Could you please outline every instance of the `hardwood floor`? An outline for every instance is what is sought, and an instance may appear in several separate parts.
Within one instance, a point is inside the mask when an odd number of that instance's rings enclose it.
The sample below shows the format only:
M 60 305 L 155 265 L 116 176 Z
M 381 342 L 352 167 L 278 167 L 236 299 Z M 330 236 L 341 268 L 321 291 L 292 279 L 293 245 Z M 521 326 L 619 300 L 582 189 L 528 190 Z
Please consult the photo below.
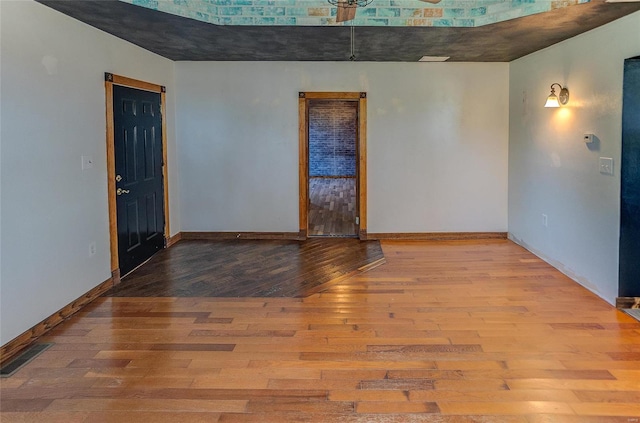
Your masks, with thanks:
M 336 239 L 309 239 L 305 241 L 265 240 L 223 240 L 219 241 L 183 240 L 170 248 L 160 251 L 147 263 L 125 277 L 120 284 L 103 295 L 106 296 L 129 297 L 303 297 L 319 291 L 340 280 L 370 266 L 385 261 L 379 241 L 364 241 L 340 238 Z
M 447 242 L 382 242 L 387 264 L 332 285 L 328 289 L 305 298 L 135 298 L 101 297 L 41 341 L 56 343 L 9 379 L 0 379 L 1 422 L 13 422 L 433 422 L 637 422 L 640 415 L 640 323 L 600 299 L 531 254 L 507 240 Z
M 356 226 L 355 221 L 357 209 L 356 200 L 356 178 L 322 178 L 316 177 L 309 179 L 309 208 L 308 231 L 309 236 L 356 236 Z

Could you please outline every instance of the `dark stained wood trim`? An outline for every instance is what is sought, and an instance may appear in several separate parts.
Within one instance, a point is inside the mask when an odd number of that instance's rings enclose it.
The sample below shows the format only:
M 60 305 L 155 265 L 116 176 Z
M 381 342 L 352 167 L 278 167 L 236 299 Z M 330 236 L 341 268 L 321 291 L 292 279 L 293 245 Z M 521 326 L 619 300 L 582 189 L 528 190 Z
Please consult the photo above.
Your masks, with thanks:
M 159 93 L 163 92 L 164 87 L 160 85 L 147 82 L 118 75 L 113 74 L 111 82 L 116 85 L 126 86 L 143 90 Z
M 169 201 L 167 155 L 166 104 L 166 90 L 164 86 L 109 73 L 105 73 L 106 117 L 107 170 L 108 186 L 109 237 L 110 235 L 111 271 L 113 272 L 119 269 L 116 198 L 115 177 L 114 126 L 113 105 L 113 85 L 119 85 L 159 93 L 161 97 L 162 132 L 163 166 L 164 214 L 165 220 L 164 233 L 166 246 L 170 237 L 169 214 Z
M 358 116 L 358 169 L 358 204 L 359 222 L 358 227 L 360 239 L 364 240 L 368 239 L 367 228 L 367 102 L 366 93 L 360 93 Z
M 118 285 L 121 281 L 121 275 L 119 267 L 118 269 L 112 271 L 111 274 L 112 274 L 113 286 L 114 286 Z
M 305 93 L 299 93 L 298 107 L 299 117 L 299 232 L 305 234 L 305 239 L 308 229 L 308 156 L 307 152 L 308 140 L 308 116 L 307 105 L 305 97 Z
M 616 308 L 619 309 L 623 309 L 640 308 L 640 297 L 617 297 L 616 300 Z
M 370 233 L 366 236 L 368 240 L 458 240 L 481 239 L 507 239 L 507 232 L 436 232 L 430 233 L 424 232 L 426 233 Z
M 367 148 L 367 96 L 365 92 L 299 92 L 298 104 L 299 122 L 299 224 L 300 234 L 304 233 L 306 239 L 308 228 L 308 209 L 309 205 L 308 190 L 309 181 L 308 174 L 308 100 L 317 99 L 340 100 L 353 100 L 358 101 L 358 163 L 357 167 L 358 193 L 358 215 L 359 219 L 358 230 L 358 239 L 367 240 L 367 168 L 366 164 Z
M 170 237 L 169 201 L 168 172 L 167 134 L 166 103 L 166 89 L 163 85 L 161 88 L 161 110 L 160 110 L 162 122 L 161 121 L 162 135 L 162 147 L 163 149 L 162 154 L 163 188 L 164 200 L 163 198 L 164 214 L 164 228 L 165 244 L 167 243 Z
M 70 317 L 98 297 L 113 287 L 113 279 L 109 278 L 83 295 L 34 326 L 7 343 L 0 348 L 0 364 L 4 364 L 35 342 L 39 338 L 44 335 L 59 324 Z
M 168 248 L 176 243 L 182 239 L 182 234 L 181 232 L 172 236 L 167 239 L 166 248 Z
M 110 263 L 112 272 L 119 268 L 117 234 L 117 216 L 116 203 L 115 172 L 114 127 L 113 104 L 113 75 L 109 74 L 109 78 L 106 78 L 105 84 L 106 100 L 106 147 L 108 195 L 109 234 L 110 242 Z
M 312 99 L 320 99 L 343 100 L 358 100 L 362 97 L 360 92 L 303 92 L 301 98 Z M 365 96 L 366 99 L 366 93 Z
M 181 232 L 181 239 L 186 240 L 227 240 L 232 239 L 255 240 L 303 240 L 298 232 Z

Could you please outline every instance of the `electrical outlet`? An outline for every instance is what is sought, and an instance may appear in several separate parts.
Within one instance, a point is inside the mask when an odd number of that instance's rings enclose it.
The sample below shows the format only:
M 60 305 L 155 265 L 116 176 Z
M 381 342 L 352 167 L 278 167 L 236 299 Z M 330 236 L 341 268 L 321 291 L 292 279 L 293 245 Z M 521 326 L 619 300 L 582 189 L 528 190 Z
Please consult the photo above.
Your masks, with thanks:
M 545 227 L 549 226 L 548 225 L 548 216 L 546 214 L 542 214 L 542 225 Z
M 81 156 L 81 166 L 82 170 L 92 169 L 94 164 L 92 156 L 88 156 L 85 155 Z
M 97 251 L 97 249 L 96 242 L 91 242 L 89 246 L 89 257 L 91 257 L 95 255 Z

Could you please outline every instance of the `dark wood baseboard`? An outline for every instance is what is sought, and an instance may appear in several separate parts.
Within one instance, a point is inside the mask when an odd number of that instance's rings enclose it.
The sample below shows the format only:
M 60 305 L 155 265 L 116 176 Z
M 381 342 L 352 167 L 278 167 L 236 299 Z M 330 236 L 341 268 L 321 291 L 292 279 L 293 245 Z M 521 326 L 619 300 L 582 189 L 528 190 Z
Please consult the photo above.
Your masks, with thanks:
M 113 287 L 121 283 L 121 275 L 119 267 L 111 272 L 112 276 Z
M 297 233 L 293 232 L 181 232 L 168 239 L 167 248 L 182 239 L 189 240 L 227 240 L 234 239 L 257 240 L 303 240 L 307 238 L 307 234 L 305 230 L 301 230 Z M 507 239 L 507 232 L 455 232 L 413 233 L 368 233 L 363 229 L 359 231 L 359 240 L 461 240 L 484 239 Z
M 181 240 L 183 235 L 182 235 L 181 231 L 173 236 L 167 238 L 166 243 L 166 248 L 168 248 L 176 243 Z
M 299 232 L 181 232 L 181 239 L 190 240 L 228 240 L 233 239 L 256 240 L 300 240 L 301 238 Z
M 113 287 L 113 279 L 110 278 L 97 286 L 34 326 L 7 343 L 0 348 L 0 365 L 3 365 L 32 344 L 39 338 L 70 317 L 98 297 Z
M 367 234 L 366 239 L 371 240 L 462 240 L 485 239 L 507 239 L 507 232 L 436 232 L 430 233 L 424 232 L 426 233 L 371 233 Z
M 617 297 L 616 300 L 616 308 L 619 309 L 623 309 L 640 308 L 640 297 Z

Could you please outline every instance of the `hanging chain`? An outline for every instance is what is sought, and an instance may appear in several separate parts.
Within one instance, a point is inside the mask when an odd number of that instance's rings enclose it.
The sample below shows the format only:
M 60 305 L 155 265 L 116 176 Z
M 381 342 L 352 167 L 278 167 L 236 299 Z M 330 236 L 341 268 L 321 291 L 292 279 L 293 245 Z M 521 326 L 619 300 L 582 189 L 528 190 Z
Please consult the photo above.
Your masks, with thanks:
M 350 61 L 354 61 L 356 60 L 355 51 L 355 29 L 353 21 L 351 21 L 350 32 L 351 49 L 351 53 L 349 59 Z

